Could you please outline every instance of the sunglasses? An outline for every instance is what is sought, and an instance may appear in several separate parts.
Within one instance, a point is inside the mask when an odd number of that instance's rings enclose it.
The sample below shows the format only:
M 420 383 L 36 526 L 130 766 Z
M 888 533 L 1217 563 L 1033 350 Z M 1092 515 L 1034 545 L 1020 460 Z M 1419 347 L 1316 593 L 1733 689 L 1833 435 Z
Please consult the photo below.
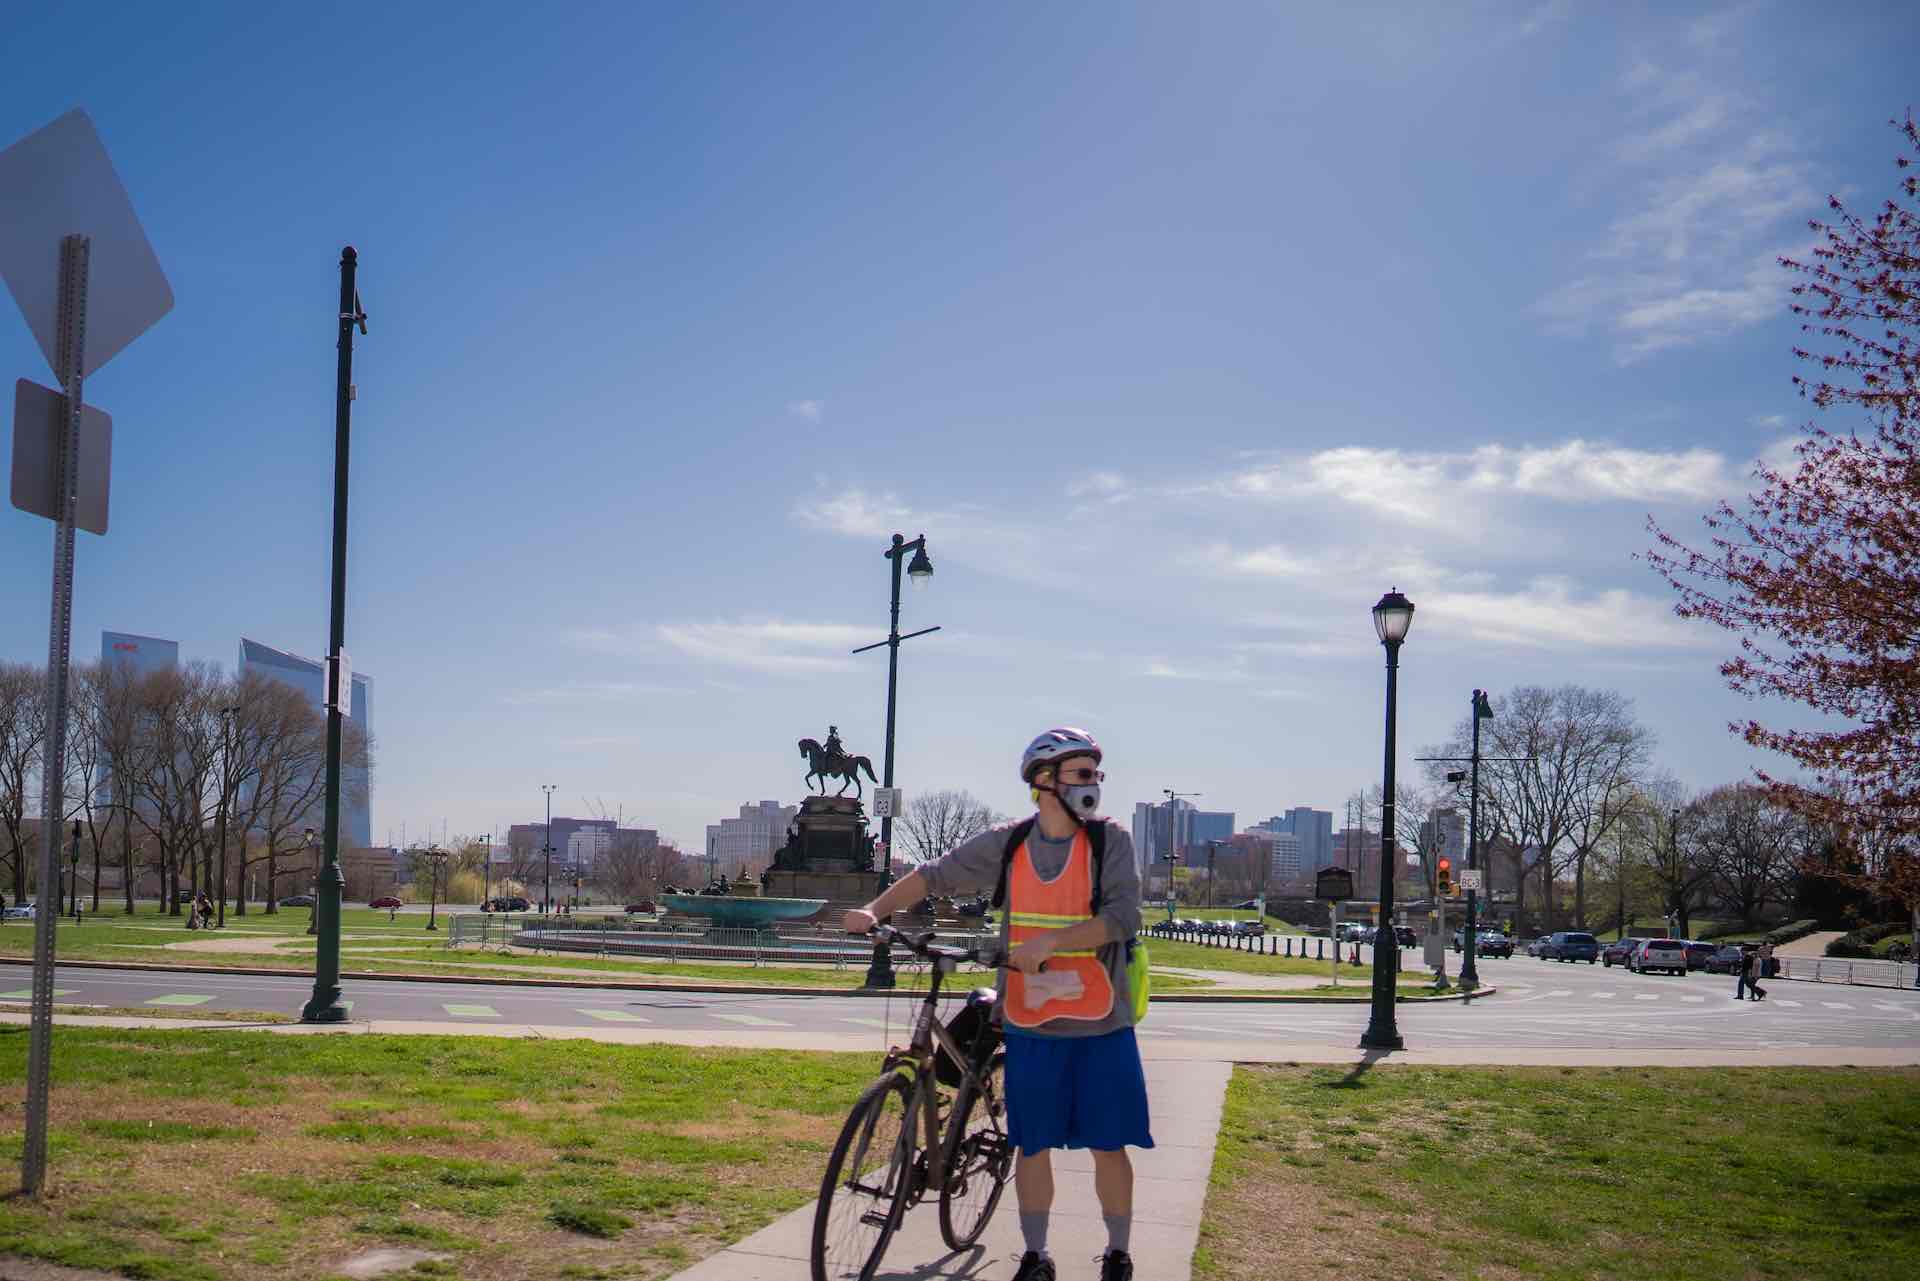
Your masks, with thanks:
M 1058 776 L 1061 782 L 1072 784 L 1085 784 L 1099 782 L 1103 782 L 1106 776 L 1103 771 L 1088 768 L 1062 770 Z

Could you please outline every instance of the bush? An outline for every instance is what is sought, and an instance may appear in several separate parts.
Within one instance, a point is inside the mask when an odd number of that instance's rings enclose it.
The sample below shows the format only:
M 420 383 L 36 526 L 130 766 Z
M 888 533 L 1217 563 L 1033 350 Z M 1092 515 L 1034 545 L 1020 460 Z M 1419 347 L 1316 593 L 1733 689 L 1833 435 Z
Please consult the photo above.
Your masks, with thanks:
M 1909 931 L 1911 927 L 1907 922 L 1894 922 L 1863 927 L 1850 932 L 1829 943 L 1826 950 L 1826 956 L 1837 958 L 1870 959 L 1878 956 L 1872 945 L 1895 935 Z
M 1764 941 L 1776 946 L 1797 940 L 1818 931 L 1820 927 L 1817 920 L 1805 919 L 1792 922 L 1769 931 L 1764 936 Z

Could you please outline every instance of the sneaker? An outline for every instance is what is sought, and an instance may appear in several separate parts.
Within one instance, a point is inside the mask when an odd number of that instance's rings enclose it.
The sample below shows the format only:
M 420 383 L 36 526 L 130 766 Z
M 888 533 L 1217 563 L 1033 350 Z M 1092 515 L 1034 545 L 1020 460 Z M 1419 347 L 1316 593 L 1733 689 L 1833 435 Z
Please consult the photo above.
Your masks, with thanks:
M 1125 1251 L 1111 1250 L 1102 1255 L 1101 1264 L 1100 1281 L 1132 1281 L 1133 1267 L 1130 1255 Z
M 1013 1281 L 1057 1281 L 1057 1274 L 1053 1260 L 1033 1251 L 1027 1251 L 1022 1257 L 1019 1267 L 1014 1276 Z

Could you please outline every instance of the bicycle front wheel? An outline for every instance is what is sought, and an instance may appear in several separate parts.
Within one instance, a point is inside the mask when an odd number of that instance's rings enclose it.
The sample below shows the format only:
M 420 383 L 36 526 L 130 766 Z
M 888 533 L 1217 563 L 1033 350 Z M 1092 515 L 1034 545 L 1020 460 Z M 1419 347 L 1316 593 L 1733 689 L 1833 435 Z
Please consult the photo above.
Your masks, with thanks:
M 958 1251 L 974 1245 L 993 1213 L 1012 1171 L 1014 1154 L 1005 1130 L 1004 1052 L 994 1054 L 977 1081 L 965 1082 L 955 1102 L 946 1140 L 945 1179 L 940 1196 L 939 1211 L 942 1234 L 949 1248 Z
M 899 1222 L 909 1183 L 913 1142 L 910 1106 L 912 1095 L 906 1077 L 891 1072 L 873 1082 L 860 1096 L 843 1126 L 828 1163 L 817 1204 L 812 1237 L 811 1262 L 813 1281 L 870 1281 Z

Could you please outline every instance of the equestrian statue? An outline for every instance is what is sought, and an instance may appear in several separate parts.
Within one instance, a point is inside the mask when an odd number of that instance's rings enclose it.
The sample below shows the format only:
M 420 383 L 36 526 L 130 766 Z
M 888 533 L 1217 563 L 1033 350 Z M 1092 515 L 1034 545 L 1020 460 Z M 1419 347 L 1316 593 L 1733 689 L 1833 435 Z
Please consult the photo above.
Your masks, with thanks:
M 815 779 L 819 780 L 820 792 L 824 796 L 828 779 L 837 778 L 844 780 L 835 795 L 843 795 L 848 784 L 855 788 L 856 799 L 864 795 L 859 776 L 863 769 L 868 780 L 878 782 L 868 757 L 850 755 L 844 750 L 836 726 L 830 726 L 826 746 L 811 738 L 803 738 L 798 742 L 799 754 L 810 762 L 806 780 L 811 790 Z

